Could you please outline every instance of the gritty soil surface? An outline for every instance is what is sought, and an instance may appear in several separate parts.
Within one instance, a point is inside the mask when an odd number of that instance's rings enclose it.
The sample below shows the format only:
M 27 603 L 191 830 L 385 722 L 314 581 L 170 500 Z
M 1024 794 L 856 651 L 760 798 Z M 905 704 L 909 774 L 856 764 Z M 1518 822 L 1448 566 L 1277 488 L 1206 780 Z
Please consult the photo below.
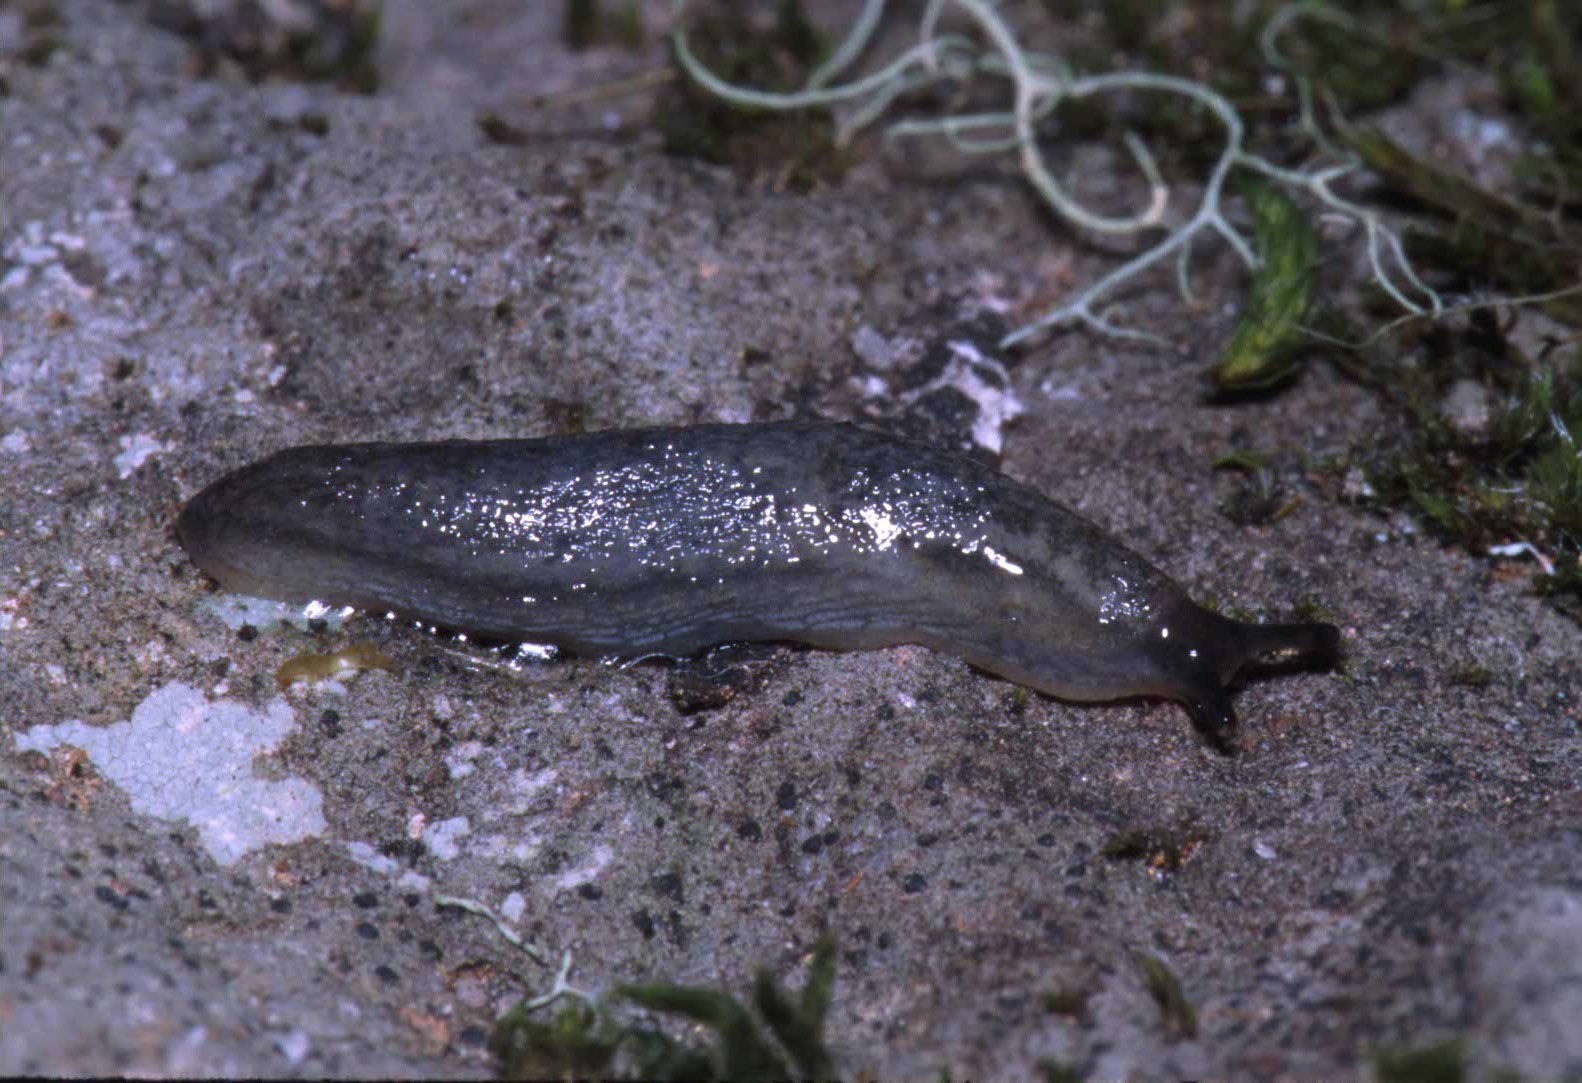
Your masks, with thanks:
M 1165 287 L 1132 297 L 1126 320 L 1167 332 L 1182 349 L 1156 351 L 1070 331 L 1005 357 L 1022 415 L 1003 427 L 1002 469 L 1094 519 L 1225 612 L 1276 621 L 1314 604 L 1344 629 L 1343 668 L 1260 679 L 1240 692 L 1241 755 L 1216 756 L 1169 702 L 1079 706 L 1036 695 L 920 647 L 845 654 L 772 646 L 702 667 L 561 660 L 511 670 L 484 651 L 362 615 L 303 628 L 242 616 L 184 556 L 170 528 L 181 502 L 225 470 L 299 442 L 537 435 L 647 423 L 861 418 L 959 445 L 1002 395 L 920 394 L 952 343 L 1036 310 L 1114 262 L 1055 226 L 1008 165 L 957 170 L 864 143 L 841 181 L 804 189 L 663 154 L 643 97 L 537 112 L 523 102 L 660 67 L 662 47 L 566 49 L 556 3 L 385 3 L 374 94 L 248 73 L 136 4 L 61 0 L 48 20 L 0 9 L 0 1074 L 486 1075 L 496 1067 L 483 1044 L 497 1012 L 553 977 L 445 896 L 485 903 L 592 992 L 643 979 L 745 988 L 760 965 L 795 980 L 822 932 L 840 943 L 829 1042 L 850 1077 L 1028 1076 L 1045 1057 L 1090 1078 L 1329 1078 L 1362 1074 L 1372 1053 L 1458 1039 L 1474 1069 L 1549 1079 L 1582 1072 L 1581 631 L 1532 595 L 1523 570 L 1474 559 L 1356 508 L 1312 464 L 1362 445 L 1393 421 L 1370 394 L 1319 363 L 1280 395 L 1232 406 L 1208 404 L 1200 374 L 1232 320 L 1240 280 L 1230 259 L 1203 252 L 1190 312 Z M 1269 454 L 1295 507 L 1266 525 L 1238 525 L 1246 478 L 1211 468 L 1216 455 L 1247 445 Z M 282 662 L 371 639 L 392 666 L 279 690 Z M 1195 1019 L 1162 1008 L 1156 962 L 1175 977 Z M 476 119 L 491 110 L 510 121 L 511 140 L 487 139 Z

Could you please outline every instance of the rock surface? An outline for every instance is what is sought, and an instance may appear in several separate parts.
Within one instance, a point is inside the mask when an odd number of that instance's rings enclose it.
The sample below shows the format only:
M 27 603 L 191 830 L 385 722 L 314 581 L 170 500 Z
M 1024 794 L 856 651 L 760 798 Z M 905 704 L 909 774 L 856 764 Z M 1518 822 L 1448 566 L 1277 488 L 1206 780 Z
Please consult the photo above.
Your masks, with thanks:
M 1191 358 L 1067 333 L 1009 359 L 1016 411 L 963 398 L 936 412 L 908 379 L 993 304 L 1045 304 L 1108 263 L 1054 229 L 1008 170 L 924 178 L 870 146 L 843 183 L 800 193 L 661 153 L 640 99 L 534 113 L 521 102 L 654 68 L 662 51 L 566 50 L 555 4 L 386 2 L 372 96 L 194 63 L 195 44 L 130 5 L 61 0 L 47 26 L 0 6 L 0 949 L 0 1074 L 473 1075 L 493 1068 L 482 1043 L 497 1011 L 551 979 L 477 918 L 435 899 L 473 898 L 546 950 L 574 952 L 574 983 L 593 991 L 647 978 L 744 987 L 759 964 L 792 975 L 825 929 L 842 948 L 829 1038 L 852 1077 L 1026 1076 L 1046 1057 L 1093 1078 L 1355 1075 L 1370 1052 L 1461 1039 L 1477 1068 L 1551 1079 L 1581 1071 L 1582 917 L 1582 635 L 1512 577 L 1354 509 L 1293 471 L 1302 502 L 1268 525 L 1239 525 L 1217 510 L 1238 482 L 1209 468 L 1216 455 L 1247 440 L 1277 458 L 1340 453 L 1389 421 L 1371 397 L 1321 366 L 1280 396 L 1231 408 L 1204 406 L 1199 375 L 1235 298 L 1234 275 L 1203 274 L 1191 329 L 1167 293 L 1135 301 L 1127 318 L 1180 335 Z M 1172 704 L 1068 705 L 1022 691 L 920 648 L 847 655 L 783 649 L 750 653 L 728 695 L 689 693 L 665 665 L 558 661 L 510 671 L 486 654 L 364 617 L 300 628 L 237 612 L 186 562 L 169 528 L 180 502 L 223 470 L 295 442 L 543 433 L 653 422 L 879 416 L 954 433 L 987 410 L 1003 421 L 1003 468 L 1093 517 L 1222 608 L 1276 620 L 1311 597 L 1346 630 L 1345 671 L 1261 680 L 1239 695 L 1246 747 L 1236 761 L 1215 757 Z M 279 691 L 281 663 L 371 638 L 396 667 Z M 1144 956 L 1165 963 L 1196 1012 L 1195 1035 L 1164 1018 L 1145 981 Z M 507 113 L 524 138 L 497 146 L 475 121 L 486 109 Z

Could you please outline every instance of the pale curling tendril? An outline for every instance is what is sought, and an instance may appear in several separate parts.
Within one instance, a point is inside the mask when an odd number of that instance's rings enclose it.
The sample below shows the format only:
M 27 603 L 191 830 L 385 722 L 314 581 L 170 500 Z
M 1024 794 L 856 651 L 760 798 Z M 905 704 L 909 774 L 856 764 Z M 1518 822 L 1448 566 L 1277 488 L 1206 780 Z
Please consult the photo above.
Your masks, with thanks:
M 1165 227 L 1163 238 L 1006 337 L 1000 343 L 1007 347 L 1053 327 L 1076 323 L 1113 336 L 1167 345 L 1158 335 L 1113 323 L 1097 306 L 1125 284 L 1173 255 L 1179 293 L 1190 302 L 1189 264 L 1194 240 L 1204 232 L 1220 237 L 1250 269 L 1259 261 L 1248 238 L 1224 215 L 1223 192 L 1232 170 L 1244 169 L 1306 194 L 1361 229 L 1374 281 L 1410 316 L 1439 315 L 1446 303 L 1412 268 L 1398 235 L 1375 212 L 1334 192 L 1333 183 L 1363 166 L 1359 157 L 1328 144 L 1312 122 L 1307 81 L 1293 74 L 1306 129 L 1326 161 L 1292 170 L 1247 151 L 1242 117 L 1226 98 L 1201 82 L 1141 70 L 1078 76 L 1057 56 L 1027 51 L 992 0 L 928 0 L 920 21 L 917 42 L 874 73 L 838 82 L 865 51 L 884 16 L 889 0 L 866 0 L 846 36 L 797 92 L 775 93 L 730 84 L 714 75 L 695 57 L 679 24 L 688 0 L 675 0 L 676 26 L 671 36 L 678 63 L 695 83 L 728 103 L 756 109 L 787 110 L 840 105 L 847 108 L 836 137 L 843 143 L 879 120 L 899 97 L 932 84 L 961 83 L 983 74 L 1009 81 L 1013 97 L 1009 110 L 896 120 L 884 130 L 889 138 L 941 136 L 962 154 L 1016 153 L 1026 179 L 1057 216 L 1079 228 L 1111 235 L 1133 235 Z M 1133 215 L 1109 216 L 1087 208 L 1051 171 L 1039 142 L 1038 126 L 1063 102 L 1128 90 L 1187 97 L 1219 120 L 1224 140 L 1190 213 L 1178 225 L 1166 226 L 1172 191 L 1143 140 L 1129 131 L 1123 141 L 1149 188 L 1145 206 Z M 1277 46 L 1279 36 L 1293 21 L 1310 16 L 1356 28 L 1345 15 L 1295 4 L 1276 13 L 1260 38 L 1265 60 L 1279 70 L 1290 70 Z M 953 7 L 980 30 L 983 43 L 938 31 L 944 13 Z

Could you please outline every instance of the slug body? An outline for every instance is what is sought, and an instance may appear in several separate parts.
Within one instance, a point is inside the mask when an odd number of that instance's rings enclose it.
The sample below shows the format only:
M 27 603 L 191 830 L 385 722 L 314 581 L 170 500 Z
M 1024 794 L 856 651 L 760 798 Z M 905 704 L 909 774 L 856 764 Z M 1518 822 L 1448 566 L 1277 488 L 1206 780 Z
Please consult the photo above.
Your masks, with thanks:
M 176 524 L 181 541 L 198 566 L 230 590 L 292 602 L 318 601 L 398 615 L 495 639 L 550 644 L 584 655 L 684 655 L 724 641 L 787 640 L 841 650 L 921 643 L 1053 696 L 1086 702 L 1149 694 L 1181 701 L 1208 736 L 1218 737 L 1235 724 L 1227 687 L 1247 661 L 1270 652 L 1333 654 L 1339 633 L 1329 624 L 1250 625 L 1198 608 L 1171 579 L 1085 519 L 980 463 L 845 424 L 814 422 L 634 430 L 532 440 L 314 446 L 287 450 L 221 478 L 189 501 Z

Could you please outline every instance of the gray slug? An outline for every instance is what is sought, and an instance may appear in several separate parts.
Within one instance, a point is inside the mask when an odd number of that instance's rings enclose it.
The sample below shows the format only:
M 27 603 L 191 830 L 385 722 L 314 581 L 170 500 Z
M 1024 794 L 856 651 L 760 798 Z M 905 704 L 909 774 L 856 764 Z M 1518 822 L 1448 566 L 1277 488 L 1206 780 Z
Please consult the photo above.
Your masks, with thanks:
M 1181 701 L 1204 734 L 1219 744 L 1235 725 L 1227 687 L 1246 663 L 1271 654 L 1333 657 L 1339 632 L 1329 624 L 1253 625 L 1198 608 L 1171 579 L 1087 520 L 981 464 L 950 453 L 840 423 L 798 422 L 614 431 L 543 439 L 298 447 L 221 477 L 187 503 L 176 524 L 180 540 L 198 566 L 229 590 L 286 601 L 354 606 L 494 639 L 550 644 L 584 655 L 684 656 L 727 641 L 787 640 L 836 649 L 868 649 L 912 642 L 957 655 L 975 666 L 1063 699 L 1089 702 L 1149 694 Z

